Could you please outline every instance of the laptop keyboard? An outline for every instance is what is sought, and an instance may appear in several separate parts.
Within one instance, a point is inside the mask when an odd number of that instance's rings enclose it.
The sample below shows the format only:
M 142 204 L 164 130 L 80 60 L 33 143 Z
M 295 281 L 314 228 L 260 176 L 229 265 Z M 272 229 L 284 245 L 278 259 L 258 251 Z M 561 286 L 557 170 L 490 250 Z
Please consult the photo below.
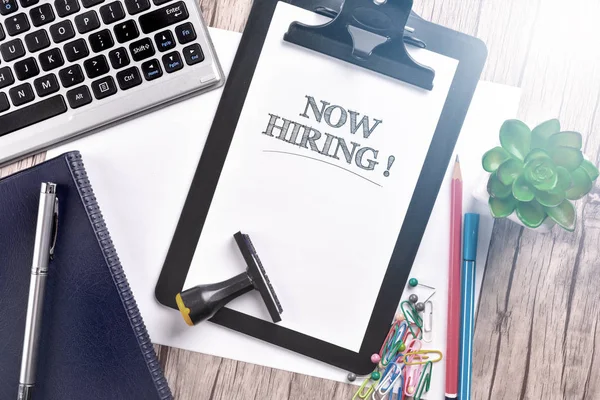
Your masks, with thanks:
M 47 2 L 36 0 L 0 0 L 0 137 L 64 113 L 71 109 L 78 109 L 100 101 L 105 101 L 120 91 L 126 91 L 189 67 L 204 61 L 203 48 L 196 42 L 197 34 L 194 26 L 189 20 L 189 12 L 184 2 L 171 0 L 58 0 Z

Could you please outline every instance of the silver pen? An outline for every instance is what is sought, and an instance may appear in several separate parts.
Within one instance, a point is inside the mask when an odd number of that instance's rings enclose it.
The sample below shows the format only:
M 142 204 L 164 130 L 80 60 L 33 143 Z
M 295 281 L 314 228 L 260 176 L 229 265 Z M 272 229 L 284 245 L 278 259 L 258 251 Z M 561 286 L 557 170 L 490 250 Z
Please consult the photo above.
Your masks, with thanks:
M 38 354 L 45 290 L 48 271 L 48 265 L 53 253 L 56 235 L 57 222 L 58 202 L 56 195 L 56 183 L 42 183 L 39 204 L 32 265 L 27 310 L 20 375 L 17 400 L 30 400 L 35 384 L 35 376 Z

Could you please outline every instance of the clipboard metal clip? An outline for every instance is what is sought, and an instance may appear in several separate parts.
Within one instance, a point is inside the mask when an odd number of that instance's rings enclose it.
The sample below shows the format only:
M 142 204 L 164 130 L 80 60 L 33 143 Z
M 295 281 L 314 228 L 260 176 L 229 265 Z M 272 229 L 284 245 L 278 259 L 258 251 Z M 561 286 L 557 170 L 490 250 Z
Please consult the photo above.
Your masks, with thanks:
M 286 41 L 391 77 L 431 91 L 435 74 L 433 69 L 418 63 L 409 55 L 404 44 L 405 27 L 413 5 L 413 0 L 345 0 L 340 11 L 334 19 L 322 25 L 311 26 L 298 22 L 291 23 L 284 37 Z

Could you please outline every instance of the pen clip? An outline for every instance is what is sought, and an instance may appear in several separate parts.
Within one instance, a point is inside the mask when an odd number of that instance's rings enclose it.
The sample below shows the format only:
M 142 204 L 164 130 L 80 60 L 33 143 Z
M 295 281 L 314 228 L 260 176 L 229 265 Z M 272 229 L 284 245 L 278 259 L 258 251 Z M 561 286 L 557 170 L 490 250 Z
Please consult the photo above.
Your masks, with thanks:
M 55 199 L 54 212 L 53 229 L 53 233 L 52 242 L 50 249 L 49 254 L 50 259 L 52 260 L 53 259 L 57 238 L 58 230 L 59 200 L 57 196 Z

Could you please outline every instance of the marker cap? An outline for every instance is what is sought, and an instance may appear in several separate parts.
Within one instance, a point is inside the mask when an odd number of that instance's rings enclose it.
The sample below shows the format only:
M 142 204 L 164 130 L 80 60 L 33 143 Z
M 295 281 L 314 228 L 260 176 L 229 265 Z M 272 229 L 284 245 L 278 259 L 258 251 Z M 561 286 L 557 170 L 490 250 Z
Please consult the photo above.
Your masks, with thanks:
M 476 261 L 477 250 L 478 232 L 480 216 L 479 214 L 471 213 L 467 213 L 464 215 L 463 236 L 463 259 L 469 261 Z

